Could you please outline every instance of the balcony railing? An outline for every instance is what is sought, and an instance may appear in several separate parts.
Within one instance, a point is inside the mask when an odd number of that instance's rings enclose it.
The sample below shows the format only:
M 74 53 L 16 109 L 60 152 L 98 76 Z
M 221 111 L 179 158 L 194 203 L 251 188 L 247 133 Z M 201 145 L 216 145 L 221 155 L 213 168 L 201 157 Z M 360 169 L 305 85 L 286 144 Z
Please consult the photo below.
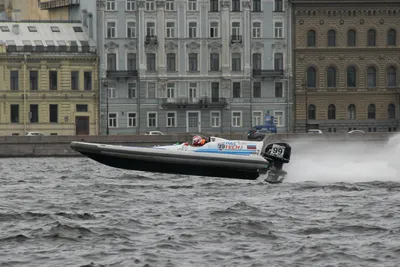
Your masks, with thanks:
M 43 10 L 44 9 L 49 9 L 63 7 L 73 5 L 78 5 L 80 4 L 80 0 L 50 0 L 48 1 L 39 3 L 39 8 Z
M 222 108 L 226 107 L 227 103 L 226 99 L 224 98 L 220 98 L 200 97 L 198 98 L 164 98 L 160 99 L 161 103 L 164 108 L 173 108 L 184 109 L 189 107 L 206 108 Z
M 110 78 L 122 78 L 137 77 L 138 75 L 138 71 L 136 70 L 107 70 L 107 77 Z
M 282 77 L 284 73 L 284 71 L 282 70 L 272 70 L 274 69 L 267 70 L 257 69 L 253 69 L 252 73 L 254 78 L 269 78 Z
M 157 38 L 157 36 L 155 35 L 146 35 L 145 42 L 145 44 L 156 44 L 158 43 Z
M 231 43 L 242 43 L 242 35 L 231 35 Z

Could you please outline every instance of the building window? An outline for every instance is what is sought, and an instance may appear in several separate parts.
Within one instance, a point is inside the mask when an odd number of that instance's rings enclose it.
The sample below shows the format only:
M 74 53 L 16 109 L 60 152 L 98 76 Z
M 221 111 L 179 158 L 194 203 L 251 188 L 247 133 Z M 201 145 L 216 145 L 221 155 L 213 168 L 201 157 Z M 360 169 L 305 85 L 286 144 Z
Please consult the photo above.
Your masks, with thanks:
M 154 53 L 147 53 L 147 71 L 156 71 L 156 54 Z
M 88 105 L 86 104 L 76 104 L 76 112 L 88 112 Z
M 283 1 L 281 0 L 275 0 L 274 3 L 275 3 L 275 7 L 274 11 L 277 12 L 283 12 Z
M 283 96 L 283 83 L 281 82 L 275 82 L 275 97 L 280 98 L 284 97 Z
M 147 127 L 157 127 L 157 113 L 153 112 L 151 112 L 147 114 Z
M 38 71 L 30 71 L 30 90 L 38 90 Z
M 38 123 L 39 121 L 39 109 L 37 104 L 30 104 L 30 113 L 29 115 L 30 123 Z
M 220 93 L 219 88 L 219 82 L 212 82 L 211 85 L 211 101 L 214 102 L 219 102 L 219 97 Z
M 134 11 L 136 9 L 135 2 L 137 0 L 126 0 L 126 11 Z
M 387 45 L 390 46 L 396 46 L 396 31 L 394 29 L 390 29 L 388 30 L 387 41 Z
M 241 40 L 240 37 L 240 22 L 233 22 L 232 25 L 232 40 L 236 40 L 240 41 Z
M 283 127 L 285 125 L 284 120 L 284 115 L 282 111 L 274 111 L 274 119 L 276 122 L 276 126 L 279 127 Z
M 261 53 L 254 53 L 252 57 L 253 59 L 253 69 L 256 70 L 261 70 L 262 66 L 261 65 Z
M 168 11 L 173 11 L 175 10 L 174 5 L 174 0 L 168 0 L 166 1 L 165 10 Z
M 347 70 L 347 87 L 352 88 L 356 87 L 356 71 L 355 67 L 348 67 Z
M 218 22 L 211 22 L 210 25 L 210 38 L 218 38 L 219 34 L 218 33 L 218 26 L 219 28 Z
M 135 22 L 128 22 L 127 25 L 127 38 L 135 38 L 136 36 L 136 26 Z
M 241 71 L 241 54 L 239 53 L 233 53 L 232 56 L 232 71 Z
M 58 84 L 57 73 L 58 75 L 57 71 L 49 71 L 49 90 L 57 90 Z
M 166 25 L 166 37 L 169 38 L 174 38 L 175 36 L 175 23 L 173 22 L 167 22 Z
M 232 127 L 242 127 L 242 113 L 240 112 L 232 112 Z
M 107 38 L 115 38 L 116 36 L 116 22 L 107 22 Z
M 196 53 L 189 53 L 188 59 L 189 61 L 189 71 L 198 71 L 198 54 Z
M 253 98 L 261 98 L 261 82 L 253 82 Z
M 188 0 L 188 10 L 191 11 L 196 11 L 197 9 L 197 0 Z
M 174 112 L 167 112 L 167 125 L 165 126 L 170 127 L 176 127 L 176 113 Z
M 175 98 L 175 84 L 173 83 L 169 83 L 167 84 L 166 93 L 166 97 L 169 98 Z
M 308 107 L 308 119 L 311 120 L 315 120 L 316 118 L 316 106 L 312 104 L 311 103 Z
M 261 36 L 261 23 L 259 22 L 253 22 L 252 37 L 255 38 L 260 38 Z
M 108 88 L 108 98 L 115 98 L 116 96 L 116 92 L 115 88 Z
M 167 53 L 167 71 L 172 71 L 170 72 L 176 71 L 176 57 L 175 53 Z
M 146 35 L 147 37 L 151 37 L 155 36 L 155 23 L 153 22 L 147 22 L 146 27 Z
M 355 47 L 356 45 L 356 34 L 355 30 L 349 30 L 347 33 L 347 43 L 348 47 Z
M 219 63 L 219 54 L 217 53 L 211 53 L 210 56 L 210 71 L 219 71 L 220 64 Z
M 354 104 L 350 104 L 348 107 L 348 119 L 351 120 L 355 120 L 356 118 L 356 108 Z
M 116 0 L 107 0 L 106 3 L 106 10 L 109 11 L 115 11 L 116 9 Z
M 277 70 L 283 70 L 283 54 L 281 53 L 275 53 L 274 56 L 274 69 Z
M 256 111 L 258 112 L 253 112 L 252 119 L 252 126 L 262 125 L 261 120 L 262 122 L 262 112 L 260 111 Z
M 240 0 L 232 0 L 232 12 L 240 12 Z
M 190 99 L 197 98 L 197 83 L 189 83 L 189 97 Z
M 219 7 L 218 0 L 210 0 L 210 12 L 217 12 L 219 11 Z
M 389 104 L 388 107 L 388 118 L 389 120 L 396 119 L 395 106 L 394 104 Z
M 374 29 L 370 29 L 369 31 L 368 29 L 368 36 L 367 34 L 368 40 L 368 46 L 376 46 L 376 31 Z
M 49 107 L 49 119 L 50 123 L 58 123 L 58 105 L 56 104 L 50 104 Z
M 307 47 L 315 47 L 316 45 L 316 35 L 314 30 L 309 30 L 307 33 Z
M 261 12 L 261 0 L 253 0 L 253 6 L 252 4 L 253 8 L 253 12 Z
M 189 22 L 189 38 L 197 38 L 197 23 L 195 22 Z
M 327 37 L 328 39 L 328 47 L 335 47 L 336 45 L 336 34 L 335 30 L 329 30 L 328 33 Z
M 137 126 L 137 122 L 136 113 L 132 112 L 128 112 L 127 116 L 128 118 L 128 127 L 135 127 Z
M 92 72 L 90 71 L 85 71 L 84 74 L 84 90 L 87 91 L 92 90 Z
M 128 83 L 128 98 L 135 98 L 136 96 L 136 83 L 134 82 L 130 82 L 132 83 Z
M 311 67 L 310 66 L 307 70 L 307 87 L 310 88 L 315 88 L 316 86 L 316 72 L 315 68 Z
M 11 104 L 10 107 L 10 119 L 11 123 L 19 123 L 19 105 L 17 104 Z
M 369 67 L 367 71 L 368 81 L 367 80 L 368 84 L 368 88 L 375 88 L 376 86 L 376 69 L 373 67 Z
M 329 67 L 327 70 L 327 87 L 330 88 L 335 88 L 336 86 L 336 69 L 333 67 Z
M 154 11 L 155 9 L 155 2 L 151 0 L 146 0 L 146 11 Z
M 14 71 L 10 71 L 10 90 L 17 91 L 15 90 L 19 90 L 19 72 L 15 70 Z
M 108 126 L 111 128 L 117 128 L 117 113 L 109 113 L 108 116 Z
M 107 56 L 107 70 L 116 70 L 116 54 L 112 53 L 108 53 Z
M 282 38 L 283 36 L 283 23 L 281 22 L 275 22 L 274 25 L 274 30 L 275 38 Z
M 211 115 L 211 127 L 220 127 L 220 112 L 216 111 L 212 111 L 210 117 Z
M 376 108 L 374 104 L 369 104 L 368 109 L 368 119 L 375 119 L 376 113 Z
M 79 90 L 79 71 L 71 71 L 71 90 Z
M 235 98 L 240 98 L 241 96 L 241 83 L 239 82 L 234 82 L 232 85 L 232 97 Z
M 127 56 L 127 70 L 135 70 L 137 69 L 136 58 L 136 54 L 134 53 L 128 53 Z
M 336 118 L 336 109 L 335 105 L 331 104 L 328 107 L 328 120 L 335 120 Z
M 396 87 L 397 83 L 396 72 L 396 68 L 392 66 L 387 69 L 387 81 L 388 87 Z

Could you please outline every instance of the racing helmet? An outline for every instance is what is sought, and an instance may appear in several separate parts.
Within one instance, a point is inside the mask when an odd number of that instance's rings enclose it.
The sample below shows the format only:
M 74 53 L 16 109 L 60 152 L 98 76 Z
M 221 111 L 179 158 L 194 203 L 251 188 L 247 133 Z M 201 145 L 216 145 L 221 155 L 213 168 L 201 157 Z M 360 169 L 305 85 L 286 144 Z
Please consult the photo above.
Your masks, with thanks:
M 200 146 L 203 139 L 201 136 L 197 135 L 193 137 L 192 141 L 192 145 L 195 146 Z

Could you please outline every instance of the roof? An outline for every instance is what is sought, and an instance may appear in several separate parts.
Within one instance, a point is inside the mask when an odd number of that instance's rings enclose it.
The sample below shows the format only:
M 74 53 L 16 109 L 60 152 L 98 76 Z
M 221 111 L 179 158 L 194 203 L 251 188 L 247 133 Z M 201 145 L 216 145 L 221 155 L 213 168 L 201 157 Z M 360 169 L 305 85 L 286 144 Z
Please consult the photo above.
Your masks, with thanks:
M 1 42 L 5 42 L 8 52 L 80 52 L 94 52 L 95 43 L 88 36 L 83 30 L 81 23 L 73 22 L 32 22 L 28 21 L 20 22 L 0 21 L 0 30 Z
M 294 4 L 307 4 L 311 5 L 316 4 L 361 4 L 374 4 L 378 5 L 387 4 L 396 4 L 400 3 L 400 0 L 378 0 L 380 1 L 372 0 L 290 0 L 288 1 Z

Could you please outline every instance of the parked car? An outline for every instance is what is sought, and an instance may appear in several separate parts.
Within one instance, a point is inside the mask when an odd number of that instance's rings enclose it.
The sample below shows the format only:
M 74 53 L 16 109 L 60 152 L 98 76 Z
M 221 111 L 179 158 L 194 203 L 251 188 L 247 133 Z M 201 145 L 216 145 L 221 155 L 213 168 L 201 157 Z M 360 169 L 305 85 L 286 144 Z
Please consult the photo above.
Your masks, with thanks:
M 159 131 L 150 131 L 146 133 L 144 134 L 146 135 L 165 135 L 163 132 Z
M 271 132 L 267 130 L 257 130 L 253 129 L 248 132 L 248 137 L 247 135 L 248 140 L 256 140 L 260 141 L 264 139 L 266 135 L 267 134 Z
M 46 136 L 46 134 L 39 132 L 29 132 L 25 134 L 27 135 L 25 136 Z
M 309 129 L 308 132 L 310 134 L 323 134 L 323 132 L 321 130 L 317 129 Z
M 365 134 L 365 132 L 361 130 L 352 130 L 347 133 L 351 134 Z

